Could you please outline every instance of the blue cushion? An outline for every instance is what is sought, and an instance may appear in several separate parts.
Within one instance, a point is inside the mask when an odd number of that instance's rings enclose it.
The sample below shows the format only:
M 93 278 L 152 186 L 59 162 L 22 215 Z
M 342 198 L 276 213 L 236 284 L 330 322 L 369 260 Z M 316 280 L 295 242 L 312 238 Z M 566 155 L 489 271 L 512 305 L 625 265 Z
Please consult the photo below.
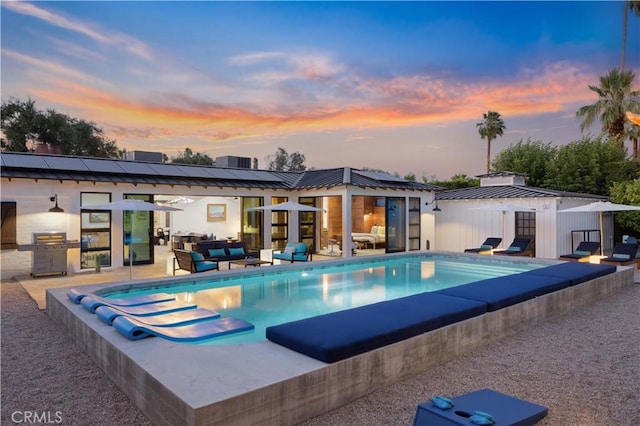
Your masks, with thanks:
M 245 254 L 244 248 L 240 247 L 241 248 L 235 248 L 231 247 L 227 250 L 229 250 L 229 254 L 232 256 L 243 255 Z
M 202 261 L 204 260 L 204 256 L 200 253 L 195 251 L 193 251 L 190 253 L 193 261 Z
M 219 248 L 217 249 L 209 249 L 208 252 L 209 256 L 212 257 L 224 257 L 226 256 L 226 252 L 224 248 Z
M 486 313 L 486 305 L 480 302 L 430 293 L 420 294 L 331 313 L 266 328 L 266 338 L 276 343 L 324 362 L 334 362 L 391 344 L 457 322 Z
M 507 250 L 507 251 L 514 252 L 521 252 L 522 250 L 522 248 L 517 246 L 510 246 Z
M 611 258 L 616 259 L 624 260 L 628 260 L 632 257 L 629 254 L 615 253 L 613 254 L 612 254 Z
M 541 276 L 535 275 L 528 275 L 528 273 L 520 273 L 520 274 L 498 277 L 475 282 L 455 287 L 439 290 L 433 293 L 478 301 L 486 303 L 488 311 L 494 311 L 549 293 L 568 287 L 570 284 L 570 280 L 565 278 Z
M 484 244 L 479 248 L 484 249 L 493 249 L 493 246 L 492 245 Z
M 574 253 L 574 254 L 582 256 L 587 256 L 591 255 L 591 252 L 586 250 L 576 250 Z
M 604 265 L 585 263 L 568 262 L 537 269 L 526 272 L 525 274 L 535 276 L 559 277 L 570 280 L 570 285 L 575 285 L 612 273 L 616 271 L 616 267 L 612 265 Z
M 195 264 L 195 268 L 197 272 L 201 272 L 211 270 L 217 269 L 218 267 L 218 263 L 213 261 L 201 261 L 203 262 L 198 262 Z

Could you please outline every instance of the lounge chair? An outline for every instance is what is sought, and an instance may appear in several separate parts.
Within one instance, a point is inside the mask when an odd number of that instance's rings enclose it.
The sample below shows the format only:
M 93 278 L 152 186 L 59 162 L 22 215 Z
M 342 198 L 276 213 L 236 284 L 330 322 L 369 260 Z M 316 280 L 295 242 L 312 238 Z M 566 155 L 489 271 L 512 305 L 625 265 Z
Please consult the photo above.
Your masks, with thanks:
M 638 244 L 628 243 L 617 243 L 612 253 L 609 257 L 601 259 L 600 262 L 602 264 L 607 264 L 621 266 L 636 264 L 640 261 L 636 256 L 638 249 Z
M 494 251 L 494 254 L 502 255 L 517 256 L 528 256 L 533 257 L 533 254 L 528 250 L 531 240 L 527 238 L 516 238 L 508 247 L 507 249 L 503 250 Z
M 292 263 L 296 261 L 307 261 L 311 260 L 311 248 L 305 243 L 287 243 L 283 251 L 281 252 L 274 252 L 271 259 L 276 259 L 281 260 L 288 261 Z
M 488 237 L 481 246 L 477 248 L 473 248 L 465 249 L 464 252 L 467 253 L 490 254 L 493 249 L 497 248 L 500 243 L 502 242 L 502 238 Z
M 600 248 L 600 242 L 594 242 L 582 241 L 573 253 L 561 255 L 559 258 L 561 260 L 583 262 L 589 261 L 589 257 L 596 254 Z

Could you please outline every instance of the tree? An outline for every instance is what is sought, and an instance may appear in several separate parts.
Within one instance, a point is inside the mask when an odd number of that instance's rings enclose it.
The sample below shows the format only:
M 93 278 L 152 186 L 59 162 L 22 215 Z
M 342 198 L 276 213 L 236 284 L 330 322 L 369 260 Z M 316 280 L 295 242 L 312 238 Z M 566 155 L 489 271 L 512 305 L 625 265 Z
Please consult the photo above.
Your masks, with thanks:
M 503 120 L 498 112 L 490 111 L 483 114 L 483 121 L 476 124 L 481 138 L 487 140 L 487 150 L 486 165 L 487 173 L 491 172 L 490 171 L 491 147 L 491 141 L 498 136 L 502 136 L 504 131 L 506 128 Z
M 599 118 L 603 128 L 603 133 L 606 129 L 610 137 L 623 137 L 624 131 L 625 115 L 626 111 L 637 111 L 640 107 L 638 100 L 640 96 L 640 91 L 635 90 L 631 90 L 632 85 L 635 75 L 632 71 L 620 71 L 617 69 L 613 69 L 605 76 L 600 77 L 600 86 L 589 85 L 589 89 L 597 93 L 599 98 L 594 104 L 581 107 L 575 115 L 582 120 L 580 127 L 582 131 L 589 127 Z
M 268 164 L 268 170 L 281 171 L 303 171 L 307 169 L 304 163 L 306 159 L 304 155 L 297 152 L 290 154 L 282 147 L 278 147 L 276 153 L 267 157 L 266 160 Z
M 621 182 L 640 177 L 640 164 L 627 159 L 627 154 L 625 149 L 614 143 L 604 142 L 600 139 L 583 138 L 579 141 L 575 141 L 558 149 L 556 156 L 548 165 L 544 186 L 557 190 L 604 195 L 608 195 L 614 182 Z
M 436 179 L 429 179 L 423 176 L 422 179 L 423 183 L 442 187 L 448 189 L 458 189 L 470 187 L 476 187 L 480 185 L 480 179 L 468 177 L 466 174 L 457 173 L 448 180 L 441 181 Z
M 626 49 L 627 32 L 628 24 L 628 17 L 629 13 L 633 12 L 636 16 L 640 16 L 640 0 L 626 0 L 622 2 L 623 8 L 622 44 L 621 55 L 621 63 L 620 70 L 624 71 L 625 67 Z
M 522 140 L 500 152 L 495 158 L 493 164 L 493 169 L 497 171 L 509 171 L 528 174 L 527 184 L 536 187 L 543 187 L 547 174 L 547 167 L 554 158 L 557 152 L 557 147 L 553 146 L 549 143 L 545 144 L 542 141 L 529 139 L 525 142 Z
M 17 152 L 42 151 L 54 152 L 66 155 L 105 157 L 110 158 L 122 158 L 124 151 L 119 149 L 114 141 L 105 137 L 102 130 L 93 123 L 81 119 L 73 118 L 50 109 L 45 112 L 36 109 L 34 100 L 21 101 L 13 98 L 6 102 L 3 101 L 1 115 L 3 137 L 1 141 L 2 150 Z
M 191 148 L 186 147 L 183 153 L 181 153 L 176 157 L 172 157 L 171 160 L 172 163 L 188 164 L 203 165 L 214 166 L 215 162 L 211 157 L 206 154 L 198 153 L 194 153 Z
M 614 183 L 611 192 L 611 198 L 613 202 L 617 203 L 640 206 L 640 179 L 635 179 L 635 180 L 623 182 L 618 182 Z M 636 233 L 640 233 L 640 212 L 633 212 L 616 212 L 615 219 L 618 224 L 623 227 L 631 230 Z

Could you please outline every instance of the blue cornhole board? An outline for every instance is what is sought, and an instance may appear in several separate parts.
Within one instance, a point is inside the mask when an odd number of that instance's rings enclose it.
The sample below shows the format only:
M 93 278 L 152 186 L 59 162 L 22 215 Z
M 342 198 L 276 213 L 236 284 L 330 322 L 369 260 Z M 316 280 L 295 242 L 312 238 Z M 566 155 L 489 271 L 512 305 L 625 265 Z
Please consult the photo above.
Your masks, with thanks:
M 430 401 L 418 405 L 414 426 L 474 426 L 469 418 L 475 410 L 491 414 L 496 422 L 493 426 L 526 426 L 533 425 L 546 416 L 548 408 L 488 389 L 483 389 L 453 398 L 452 397 L 453 407 L 446 410 L 438 408 Z

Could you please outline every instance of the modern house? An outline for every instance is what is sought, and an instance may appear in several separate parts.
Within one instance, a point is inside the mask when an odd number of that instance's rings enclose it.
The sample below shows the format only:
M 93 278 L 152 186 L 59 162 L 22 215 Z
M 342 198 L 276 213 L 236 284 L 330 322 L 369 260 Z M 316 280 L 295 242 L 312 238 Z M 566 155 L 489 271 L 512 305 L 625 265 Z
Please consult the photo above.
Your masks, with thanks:
M 432 248 L 435 234 L 434 198 L 438 187 L 405 180 L 391 175 L 346 167 L 298 172 L 279 172 L 247 168 L 251 162 L 225 157 L 224 163 L 237 167 L 212 167 L 145 161 L 2 152 L 0 156 L 2 219 L 2 276 L 33 272 L 39 242 L 52 235 L 59 240 L 49 241 L 49 248 L 57 247 L 56 256 L 49 252 L 49 262 L 59 264 L 51 268 L 79 272 L 101 267 L 117 267 L 129 264 L 129 240 L 133 251 L 133 265 L 154 263 L 155 236 L 160 230 L 172 244 L 190 236 L 242 240 L 250 249 L 281 249 L 288 240 L 308 243 L 317 252 L 333 249 L 344 257 L 351 256 L 353 245 L 366 245 L 368 240 L 360 235 L 373 231 L 387 253 Z M 129 198 L 168 204 L 182 210 L 173 212 L 136 211 L 128 212 L 91 209 L 93 205 L 103 204 Z M 321 209 L 317 212 L 279 211 L 265 212 L 249 209 L 281 202 L 292 201 Z
M 594 212 L 570 214 L 558 211 L 600 200 L 606 200 L 607 197 L 531 187 L 525 185 L 525 175 L 511 172 L 498 172 L 476 176 L 480 179 L 481 186 L 440 192 L 436 197 L 438 206 L 443 212 L 436 217 L 435 249 L 441 250 L 462 251 L 466 248 L 477 247 L 488 237 L 499 237 L 503 239 L 502 246 L 506 248 L 515 238 L 530 238 L 535 257 L 554 258 L 566 253 L 571 253 L 580 241 L 599 241 L 599 229 L 598 214 Z M 613 216 L 609 214 L 604 217 L 603 246 L 605 250 L 613 248 Z

